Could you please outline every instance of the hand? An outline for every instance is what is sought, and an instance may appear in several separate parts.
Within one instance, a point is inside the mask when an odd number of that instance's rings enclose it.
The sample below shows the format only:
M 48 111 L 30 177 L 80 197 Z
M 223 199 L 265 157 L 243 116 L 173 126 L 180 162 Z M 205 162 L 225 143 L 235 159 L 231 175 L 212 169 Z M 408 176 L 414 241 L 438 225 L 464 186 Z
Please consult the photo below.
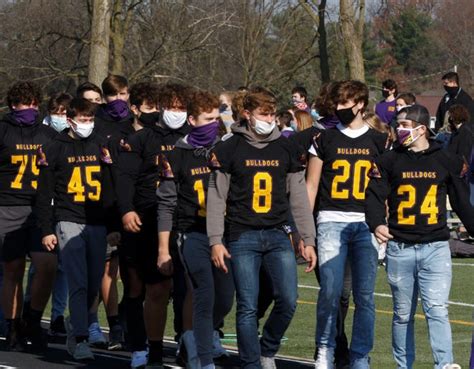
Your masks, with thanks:
M 310 246 L 305 246 L 302 241 L 301 243 L 300 241 L 300 252 L 303 257 L 307 262 L 308 260 L 308 266 L 305 268 L 305 272 L 308 273 L 314 270 L 316 265 L 317 259 L 315 248 L 316 247 Z
M 122 220 L 123 226 L 125 230 L 129 232 L 136 233 L 140 232 L 141 227 L 142 223 L 139 216 L 138 215 L 135 211 L 131 211 L 122 216 Z
M 388 240 L 393 238 L 393 235 L 390 234 L 389 229 L 386 225 L 380 225 L 375 229 L 375 233 L 374 234 L 376 239 L 379 244 L 381 244 L 388 241 Z
M 121 240 L 121 234 L 118 232 L 112 232 L 107 235 L 107 243 L 111 246 L 117 246 L 120 244 Z
M 228 273 L 228 269 L 225 262 L 225 259 L 230 259 L 231 255 L 223 244 L 217 244 L 212 246 L 211 255 L 211 259 L 215 267 L 221 270 L 225 273 Z
M 157 265 L 158 269 L 163 275 L 168 276 L 172 275 L 173 273 L 173 266 L 172 259 L 169 253 L 168 254 L 164 253 L 159 253 L 159 255 L 157 261 Z
M 55 234 L 49 234 L 51 235 L 44 236 L 42 239 L 42 244 L 45 249 L 49 251 L 55 250 L 54 249 L 57 244 L 57 238 Z

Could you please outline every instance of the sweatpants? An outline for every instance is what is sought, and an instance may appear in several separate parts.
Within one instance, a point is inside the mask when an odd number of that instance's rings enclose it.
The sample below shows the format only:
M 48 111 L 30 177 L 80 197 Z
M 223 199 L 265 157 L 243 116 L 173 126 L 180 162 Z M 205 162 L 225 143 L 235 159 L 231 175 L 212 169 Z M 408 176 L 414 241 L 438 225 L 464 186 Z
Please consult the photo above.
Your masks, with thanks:
M 211 260 L 211 249 L 209 245 L 209 240 L 206 234 L 195 232 L 185 233 L 181 250 L 187 272 L 192 282 L 193 288 L 192 294 L 193 302 L 193 330 L 201 366 L 205 366 L 213 362 L 212 354 L 213 348 L 213 331 L 218 328 L 225 317 L 231 310 L 234 296 L 234 287 L 230 265 L 228 267 L 229 272 L 226 274 L 214 267 Z
M 89 311 L 93 304 L 98 294 L 102 278 L 104 272 L 106 251 L 106 230 L 105 226 L 79 224 L 65 221 L 60 221 L 57 225 L 56 230 L 63 267 L 67 278 L 69 290 L 69 308 L 74 337 L 86 337 L 89 335 L 88 330 L 89 323 L 92 323 L 94 314 L 89 314 Z

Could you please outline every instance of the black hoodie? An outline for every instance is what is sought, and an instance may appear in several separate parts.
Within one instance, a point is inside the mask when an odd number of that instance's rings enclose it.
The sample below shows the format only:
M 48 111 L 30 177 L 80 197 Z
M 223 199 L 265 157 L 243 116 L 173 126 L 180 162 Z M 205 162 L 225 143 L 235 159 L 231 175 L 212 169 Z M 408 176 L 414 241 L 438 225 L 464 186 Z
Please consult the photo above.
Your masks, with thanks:
M 365 208 L 366 220 L 372 232 L 380 225 L 386 225 L 386 199 L 388 204 L 389 212 L 388 224 L 389 230 L 396 241 L 410 243 L 425 243 L 448 240 L 450 235 L 447 225 L 446 195 L 449 195 L 451 205 L 466 227 L 470 234 L 474 234 L 474 210 L 469 201 L 469 189 L 465 178 L 468 168 L 461 158 L 446 151 L 438 143 L 430 143 L 429 149 L 419 152 L 414 152 L 403 147 L 399 147 L 376 158 L 369 175 L 371 179 L 366 192 Z
M 106 140 L 93 132 L 91 136 L 86 139 L 72 139 L 66 130 L 58 135 L 53 141 L 44 146 L 42 155 L 38 163 L 40 172 L 36 205 L 39 221 L 43 236 L 54 233 L 54 224 L 59 221 L 68 221 L 81 224 L 96 225 L 104 225 L 106 221 L 106 210 L 110 207 L 113 200 L 113 191 L 111 182 L 110 167 L 112 162 L 109 151 L 106 147 Z
M 128 212 L 133 211 L 143 211 L 151 207 L 156 205 L 156 191 L 160 178 L 157 166 L 159 162 L 159 154 L 171 151 L 178 139 L 185 136 L 190 130 L 190 126 L 186 124 L 182 127 L 173 131 L 160 125 L 150 128 L 145 128 L 130 135 L 122 143 L 118 158 L 116 174 L 116 193 L 119 210 L 122 216 Z
M 111 117 L 104 109 L 105 104 L 99 106 L 94 119 L 95 124 L 95 128 L 98 135 L 113 141 L 119 141 L 123 138 L 127 136 L 135 131 L 132 125 L 134 121 L 134 117 L 131 113 L 126 117 L 122 119 L 117 120 Z M 113 156 L 114 160 L 116 158 Z
M 33 125 L 29 126 L 18 123 L 13 117 L 11 113 L 4 115 L 0 121 L 0 206 L 29 206 L 33 205 L 37 187 L 37 179 L 39 170 L 36 164 L 38 148 L 51 140 L 57 134 L 53 129 L 43 124 L 39 118 Z

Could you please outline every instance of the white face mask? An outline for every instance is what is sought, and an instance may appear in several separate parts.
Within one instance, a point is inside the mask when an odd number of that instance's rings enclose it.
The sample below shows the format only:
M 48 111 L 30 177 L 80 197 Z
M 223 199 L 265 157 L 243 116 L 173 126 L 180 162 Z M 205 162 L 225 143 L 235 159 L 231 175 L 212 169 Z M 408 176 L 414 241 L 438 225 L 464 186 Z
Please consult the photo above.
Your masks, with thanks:
M 254 129 L 257 134 L 260 135 L 264 136 L 265 135 L 269 135 L 274 129 L 276 125 L 276 122 L 274 121 L 270 123 L 256 119 L 255 120 L 255 124 Z
M 182 112 L 176 112 L 168 110 L 164 110 L 163 115 L 162 117 L 164 122 L 169 128 L 174 129 L 178 129 L 182 127 L 186 121 L 187 116 L 187 112 L 186 111 Z
M 71 128 L 78 137 L 82 138 L 86 138 L 90 136 L 94 128 L 94 122 L 90 123 L 79 123 L 73 120 L 71 121 L 75 124 L 70 126 L 72 127 Z

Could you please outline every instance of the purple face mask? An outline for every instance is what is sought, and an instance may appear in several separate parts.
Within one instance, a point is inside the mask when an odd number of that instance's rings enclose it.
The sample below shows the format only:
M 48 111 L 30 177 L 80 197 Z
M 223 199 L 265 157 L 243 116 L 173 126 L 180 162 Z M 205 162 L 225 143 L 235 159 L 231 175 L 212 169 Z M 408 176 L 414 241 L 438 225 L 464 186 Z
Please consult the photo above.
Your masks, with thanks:
M 115 100 L 106 104 L 104 108 L 105 112 L 111 117 L 115 120 L 118 120 L 126 118 L 129 114 L 128 103 L 125 101 L 118 99 Z
M 38 110 L 34 108 L 26 108 L 28 109 L 17 110 L 13 110 L 12 113 L 13 117 L 18 123 L 29 126 L 35 124 L 37 118 L 39 114 Z
M 217 136 L 219 128 L 219 121 L 214 121 L 206 125 L 197 127 L 193 127 L 187 138 L 188 143 L 194 147 L 204 147 L 208 146 L 213 143 Z

